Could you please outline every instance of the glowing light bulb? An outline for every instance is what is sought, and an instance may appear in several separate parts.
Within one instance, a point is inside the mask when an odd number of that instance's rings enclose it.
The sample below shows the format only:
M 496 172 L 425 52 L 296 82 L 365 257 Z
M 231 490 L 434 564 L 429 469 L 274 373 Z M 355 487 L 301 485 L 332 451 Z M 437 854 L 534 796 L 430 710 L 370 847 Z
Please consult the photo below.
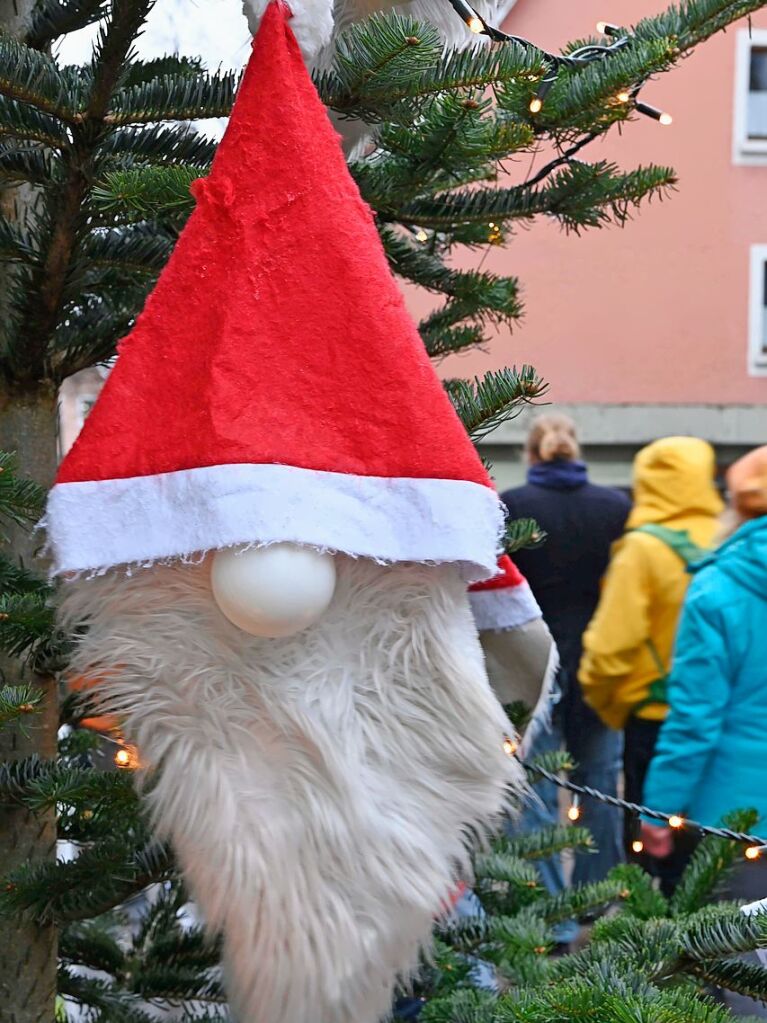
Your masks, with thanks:
M 503 746 L 504 751 L 509 757 L 513 756 L 516 752 L 518 747 L 517 743 L 508 737 L 504 739 Z
M 637 854 L 641 853 L 644 849 L 644 845 L 643 840 L 637 839 L 632 842 L 632 851 Z
M 673 124 L 673 119 L 672 115 L 666 112 L 662 112 L 659 118 L 659 124 L 666 126 Z
M 571 822 L 575 822 L 579 820 L 581 816 L 581 808 L 577 802 L 573 802 L 570 806 L 567 811 L 567 817 Z
M 484 22 L 476 15 L 469 19 L 468 26 L 471 31 L 476 34 L 481 34 L 484 30 Z
M 499 225 L 495 224 L 494 222 L 490 222 L 488 226 L 489 228 L 488 241 L 492 244 L 501 244 L 503 241 L 503 233 Z
M 617 95 L 617 100 L 622 103 L 628 103 L 631 97 L 629 92 L 626 90 L 621 90 Z
M 608 23 L 604 21 L 599 21 L 596 26 L 596 31 L 600 34 L 605 35 Z
M 760 858 L 762 851 L 761 847 L 757 846 L 748 846 L 745 851 L 745 857 L 749 860 L 755 860 Z
M 130 745 L 126 745 L 120 747 L 115 753 L 114 758 L 114 762 L 117 767 L 124 770 L 131 769 L 135 769 L 139 767 L 139 760 L 136 748 Z
M 684 823 L 684 819 L 677 815 L 673 815 L 669 817 L 668 822 L 668 826 L 674 829 L 679 829 L 683 827 Z
M 426 242 L 428 239 L 428 235 L 426 231 L 422 228 L 417 231 L 416 235 L 416 239 L 420 242 Z
M 543 106 L 543 102 L 541 98 L 536 96 L 530 101 L 529 107 L 530 113 L 536 114 L 540 112 Z

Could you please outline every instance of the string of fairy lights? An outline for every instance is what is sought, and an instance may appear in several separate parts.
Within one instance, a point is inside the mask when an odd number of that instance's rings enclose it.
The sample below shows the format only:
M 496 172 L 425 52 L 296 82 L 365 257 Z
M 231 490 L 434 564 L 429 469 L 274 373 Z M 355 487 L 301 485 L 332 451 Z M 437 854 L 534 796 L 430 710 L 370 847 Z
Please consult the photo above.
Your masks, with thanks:
M 549 69 L 540 81 L 529 105 L 530 112 L 535 115 L 542 111 L 546 97 L 557 78 L 559 70 L 564 67 L 575 68 L 584 66 L 594 61 L 608 58 L 630 45 L 631 39 L 616 25 L 602 21 L 597 24 L 597 31 L 611 41 L 605 44 L 589 43 L 567 54 L 555 54 L 542 50 L 524 38 L 506 33 L 486 21 L 471 5 L 467 0 L 449 0 L 456 13 L 462 18 L 471 32 L 489 37 L 492 42 L 513 43 L 527 50 L 533 50 L 542 55 Z M 627 104 L 633 101 L 637 112 L 654 120 L 665 126 L 670 125 L 673 119 L 669 113 L 638 100 L 637 97 L 643 82 L 630 89 L 621 90 L 615 97 L 618 102 Z
M 704 836 L 715 836 L 745 845 L 744 857 L 753 862 L 767 852 L 767 838 L 760 836 L 723 827 L 705 825 L 677 814 L 670 814 L 608 794 L 589 786 L 580 785 L 535 763 L 526 762 L 518 756 L 518 743 L 507 736 L 502 744 L 507 755 L 516 758 L 525 770 L 546 780 L 573 796 L 565 814 L 573 825 L 581 821 L 584 815 L 583 798 L 589 799 L 609 805 L 633 814 L 638 822 L 641 817 L 661 822 L 674 830 L 688 830 Z M 135 770 L 141 767 L 137 749 L 117 732 L 102 732 L 102 738 L 117 746 L 112 759 L 119 770 Z M 644 846 L 638 831 L 632 845 L 634 853 L 642 853 Z
M 760 836 L 727 828 L 707 825 L 685 818 L 679 814 L 670 814 L 605 793 L 591 787 L 577 784 L 535 763 L 528 763 L 517 756 L 519 744 L 507 737 L 504 741 L 504 749 L 507 755 L 515 757 L 527 771 L 545 779 L 561 789 L 571 793 L 573 798 L 566 812 L 567 819 L 573 823 L 581 821 L 584 812 L 582 801 L 584 797 L 618 808 L 633 814 L 638 821 L 640 817 L 658 821 L 675 830 L 688 830 L 702 835 L 719 837 L 746 845 L 744 855 L 747 860 L 758 860 L 767 850 L 767 838 Z M 643 851 L 644 845 L 638 833 L 632 844 L 633 851 L 638 854 Z
M 596 27 L 598 33 L 608 39 L 608 43 L 589 43 L 566 54 L 554 54 L 542 49 L 523 37 L 509 34 L 488 23 L 467 0 L 449 0 L 450 4 L 472 33 L 486 36 L 494 43 L 511 43 L 541 55 L 549 69 L 539 81 L 527 107 L 533 116 L 542 113 L 545 100 L 556 80 L 560 69 L 583 67 L 594 61 L 608 58 L 629 46 L 632 40 L 619 26 L 605 21 L 598 22 Z M 638 99 L 638 94 L 646 82 L 642 81 L 629 88 L 620 89 L 614 96 L 615 103 L 628 106 L 633 103 L 633 108 L 639 113 L 665 126 L 673 124 L 672 114 Z M 487 240 L 491 246 L 503 244 L 504 236 L 501 226 L 491 221 Z M 430 240 L 430 235 L 421 227 L 411 227 L 410 231 L 419 243 L 424 244 Z M 590 141 L 595 136 L 591 135 L 586 141 Z
M 547 96 L 556 80 L 560 69 L 582 67 L 593 61 L 608 58 L 627 47 L 632 40 L 617 26 L 607 22 L 597 23 L 597 31 L 611 42 L 604 44 L 589 43 L 565 55 L 554 54 L 543 50 L 524 38 L 506 33 L 489 23 L 465 0 L 449 0 L 453 8 L 464 21 L 471 32 L 489 37 L 492 42 L 512 43 L 541 54 L 549 69 L 540 81 L 529 103 L 530 114 L 536 115 L 542 111 Z M 579 785 L 539 766 L 520 761 L 527 770 L 544 778 L 558 787 L 571 793 L 573 798 L 567 810 L 567 819 L 574 823 L 581 819 L 583 812 L 581 801 L 584 797 L 604 803 L 634 814 L 638 821 L 640 817 L 658 821 L 675 830 L 685 829 L 742 843 L 746 846 L 745 857 L 749 860 L 759 859 L 767 850 L 767 838 L 737 831 L 724 827 L 709 826 L 684 818 L 678 814 L 669 814 L 604 793 L 588 786 Z M 667 127 L 673 120 L 669 113 L 638 100 L 638 94 L 644 83 L 640 82 L 632 88 L 619 91 L 615 98 L 620 103 L 627 104 L 633 101 L 635 110 Z M 507 738 L 504 744 L 507 754 L 516 756 L 517 744 Z M 633 843 L 633 852 L 643 852 L 643 843 L 638 834 Z M 416 236 L 422 242 L 428 237 L 422 229 Z M 496 228 L 496 224 L 490 224 L 491 234 Z

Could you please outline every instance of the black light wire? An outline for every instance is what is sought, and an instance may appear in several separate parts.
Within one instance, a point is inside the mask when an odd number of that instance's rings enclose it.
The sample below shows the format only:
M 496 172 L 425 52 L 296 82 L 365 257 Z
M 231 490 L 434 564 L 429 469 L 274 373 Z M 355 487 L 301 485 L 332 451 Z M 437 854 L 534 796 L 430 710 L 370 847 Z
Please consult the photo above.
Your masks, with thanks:
M 745 844 L 760 849 L 767 849 L 767 838 L 722 827 L 709 826 L 683 817 L 677 814 L 669 814 L 607 794 L 588 786 L 583 786 L 565 779 L 533 763 L 528 763 L 516 757 L 523 768 L 546 779 L 561 789 L 631 812 L 639 816 L 664 822 L 667 826 L 673 818 L 683 821 L 681 826 L 671 828 L 676 831 L 684 829 L 697 831 L 705 835 L 710 835 Z

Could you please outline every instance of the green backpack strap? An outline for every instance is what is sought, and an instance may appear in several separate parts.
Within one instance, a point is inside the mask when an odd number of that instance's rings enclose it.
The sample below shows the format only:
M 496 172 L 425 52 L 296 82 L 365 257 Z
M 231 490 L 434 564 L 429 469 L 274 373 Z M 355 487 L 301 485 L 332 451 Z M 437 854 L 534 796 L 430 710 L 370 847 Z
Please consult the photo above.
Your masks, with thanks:
M 678 556 L 687 568 L 704 558 L 709 553 L 706 549 L 699 546 L 691 538 L 687 530 L 677 530 L 658 524 L 646 524 L 633 530 L 653 536 L 662 542 Z M 648 696 L 633 708 L 635 712 L 651 704 L 664 704 L 668 702 L 667 692 L 669 675 L 657 648 L 652 640 L 648 638 L 646 644 L 658 671 L 659 675 L 649 686 Z
M 687 568 L 706 557 L 709 552 L 695 543 L 691 538 L 687 530 L 677 530 L 658 524 L 646 524 L 631 531 L 644 533 L 655 537 L 672 550 L 683 562 Z

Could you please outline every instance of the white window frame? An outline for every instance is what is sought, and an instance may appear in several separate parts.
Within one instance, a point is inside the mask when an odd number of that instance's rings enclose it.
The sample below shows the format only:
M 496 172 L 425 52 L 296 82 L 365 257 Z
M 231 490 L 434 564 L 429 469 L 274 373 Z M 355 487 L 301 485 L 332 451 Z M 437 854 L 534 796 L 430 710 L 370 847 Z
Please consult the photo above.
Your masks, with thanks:
M 736 49 L 733 128 L 733 162 L 738 165 L 767 165 L 767 139 L 749 139 L 747 132 L 747 116 L 748 106 L 751 50 L 753 46 L 767 47 L 767 29 L 739 29 L 736 34 Z
M 755 244 L 750 247 L 749 327 L 748 364 L 748 372 L 750 376 L 767 376 L 767 353 L 763 349 L 763 321 L 766 314 L 766 308 L 764 304 L 765 276 L 765 265 L 767 261 L 767 244 Z

